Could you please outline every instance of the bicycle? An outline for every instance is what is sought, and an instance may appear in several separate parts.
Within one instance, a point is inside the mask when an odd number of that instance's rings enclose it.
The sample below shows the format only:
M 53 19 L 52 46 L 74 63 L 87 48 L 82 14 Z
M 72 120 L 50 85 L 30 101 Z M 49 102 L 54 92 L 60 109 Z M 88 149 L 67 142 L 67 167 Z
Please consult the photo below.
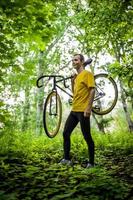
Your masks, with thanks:
M 73 98 L 72 93 L 67 91 L 58 85 L 59 81 L 64 83 L 64 88 L 69 88 L 70 92 L 71 91 L 70 87 L 66 84 L 66 80 L 70 79 L 70 80 L 74 77 L 72 76 L 64 78 L 63 76 L 59 75 L 44 75 L 40 77 L 39 77 L 37 81 L 37 87 L 39 88 L 43 86 L 43 85 L 38 84 L 41 79 L 48 78 L 48 80 L 52 79 L 53 81 L 52 87 L 53 85 L 53 87 L 51 91 L 46 98 L 44 105 L 43 114 L 43 125 L 47 136 L 51 138 L 55 137 L 59 131 L 62 119 L 62 105 L 60 96 L 58 93 L 57 88 L 64 92 L 65 93 L 71 98 Z M 118 97 L 118 92 L 117 85 L 113 78 L 109 76 L 110 75 L 103 73 L 101 73 L 94 76 L 95 80 L 95 95 L 93 103 L 92 112 L 99 115 L 103 115 L 107 114 L 112 111 L 116 104 Z M 87 62 L 84 64 L 86 65 L 89 63 Z

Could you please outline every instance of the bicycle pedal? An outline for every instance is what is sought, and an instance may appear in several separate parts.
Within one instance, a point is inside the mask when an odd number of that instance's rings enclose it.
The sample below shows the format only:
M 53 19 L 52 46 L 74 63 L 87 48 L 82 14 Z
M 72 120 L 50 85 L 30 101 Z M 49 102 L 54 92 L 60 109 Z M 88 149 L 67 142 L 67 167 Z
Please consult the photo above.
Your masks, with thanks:
M 100 111 L 100 107 L 98 106 L 94 106 L 93 109 Z
M 72 99 L 69 99 L 68 102 L 71 106 L 72 104 Z

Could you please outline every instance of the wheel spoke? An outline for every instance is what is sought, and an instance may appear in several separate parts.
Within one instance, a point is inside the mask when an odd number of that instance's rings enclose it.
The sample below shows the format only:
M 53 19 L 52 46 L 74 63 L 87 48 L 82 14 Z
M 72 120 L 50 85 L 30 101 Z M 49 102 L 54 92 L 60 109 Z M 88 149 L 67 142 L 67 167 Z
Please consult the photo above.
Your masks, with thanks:
M 100 74 L 95 76 L 96 90 L 95 98 L 93 104 L 93 109 L 94 113 L 102 115 L 105 114 L 109 113 L 114 107 L 117 101 L 118 92 L 117 90 L 117 86 L 115 82 L 112 78 L 108 77 L 108 75 L 106 74 Z
M 47 135 L 52 138 L 53 137 L 58 133 L 60 127 L 62 111 L 61 107 L 61 103 L 60 98 L 58 94 L 55 93 L 57 92 L 53 92 L 51 93 L 50 93 L 46 100 L 44 108 L 44 117 L 43 115 L 44 128 Z

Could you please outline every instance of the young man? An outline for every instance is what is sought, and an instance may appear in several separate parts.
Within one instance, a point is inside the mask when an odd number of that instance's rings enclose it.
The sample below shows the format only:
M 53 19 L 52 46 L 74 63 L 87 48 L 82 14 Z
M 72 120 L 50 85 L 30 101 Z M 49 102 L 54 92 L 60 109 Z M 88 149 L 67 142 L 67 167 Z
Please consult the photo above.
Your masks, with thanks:
M 95 92 L 95 86 L 94 77 L 92 73 L 84 69 L 84 64 L 83 66 L 84 60 L 84 56 L 80 54 L 75 54 L 72 60 L 73 67 L 75 68 L 77 72 L 77 76 L 75 76 L 73 93 L 74 91 L 73 97 L 72 110 L 69 115 L 66 121 L 63 133 L 64 147 L 64 157 L 60 162 L 60 163 L 67 164 L 71 164 L 70 155 L 70 145 L 71 141 L 70 140 L 70 136 L 75 127 L 77 126 L 78 122 L 80 122 L 81 131 L 88 146 L 89 162 L 88 162 L 86 167 L 93 167 L 94 165 L 94 143 L 91 135 L 90 128 L 90 118 L 92 106 L 93 101 Z

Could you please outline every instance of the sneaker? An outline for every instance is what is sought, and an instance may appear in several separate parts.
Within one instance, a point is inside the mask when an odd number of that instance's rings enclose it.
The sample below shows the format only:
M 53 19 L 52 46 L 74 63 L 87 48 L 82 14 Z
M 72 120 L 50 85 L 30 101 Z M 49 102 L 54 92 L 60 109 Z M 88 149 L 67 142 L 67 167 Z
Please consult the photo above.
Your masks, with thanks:
M 72 161 L 71 160 L 63 159 L 58 163 L 61 164 L 68 165 L 72 165 Z
M 86 168 L 90 168 L 94 167 L 94 164 L 92 164 L 88 162 L 86 166 Z

